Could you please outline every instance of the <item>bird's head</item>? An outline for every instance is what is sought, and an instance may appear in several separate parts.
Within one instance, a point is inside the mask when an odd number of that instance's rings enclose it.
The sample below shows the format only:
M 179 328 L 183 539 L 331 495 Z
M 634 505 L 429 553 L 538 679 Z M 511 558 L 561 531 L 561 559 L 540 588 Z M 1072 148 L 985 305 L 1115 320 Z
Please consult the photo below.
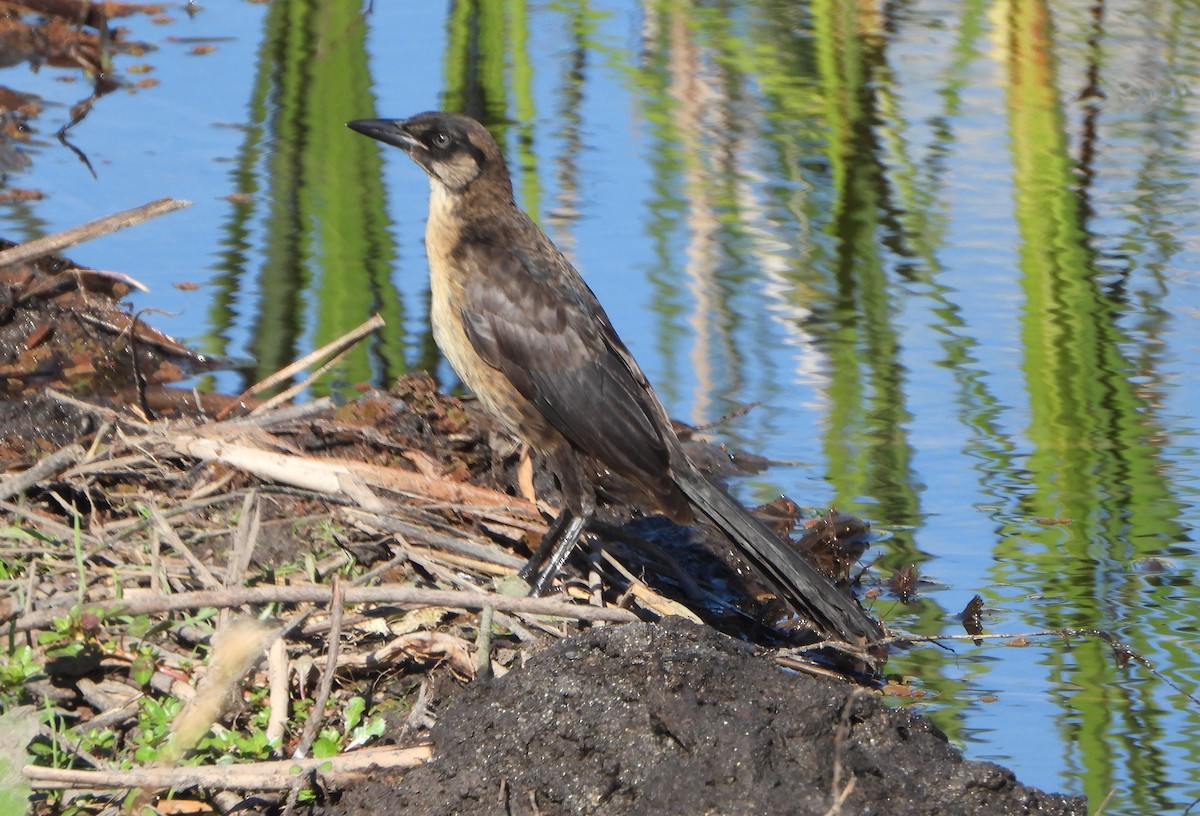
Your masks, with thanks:
M 347 123 L 348 127 L 358 132 L 402 149 L 435 180 L 454 192 L 461 193 L 482 177 L 507 181 L 507 174 L 501 153 L 494 139 L 480 123 L 465 115 L 440 112 L 426 112 L 403 120 L 381 119 L 357 120 Z

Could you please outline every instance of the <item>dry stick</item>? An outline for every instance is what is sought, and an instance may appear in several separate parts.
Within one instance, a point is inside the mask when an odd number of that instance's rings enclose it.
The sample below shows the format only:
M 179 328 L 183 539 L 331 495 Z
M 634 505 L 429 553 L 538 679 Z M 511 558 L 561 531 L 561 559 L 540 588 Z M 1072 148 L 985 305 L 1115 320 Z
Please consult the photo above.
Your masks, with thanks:
M 219 423 L 221 427 L 269 427 L 287 422 L 292 422 L 305 419 L 311 416 L 330 410 L 336 406 L 331 397 L 322 397 L 308 402 L 283 406 L 266 410 L 260 405 L 253 415 L 224 420 Z
M 533 514 L 533 509 L 517 498 L 490 489 L 354 460 L 284 454 L 241 441 L 230 441 L 212 436 L 210 429 L 197 429 L 194 433 L 179 432 L 164 440 L 178 453 L 207 461 L 216 461 L 248 472 L 264 480 L 302 488 L 335 496 L 347 496 L 366 510 L 381 513 L 389 511 L 390 504 L 372 492 L 372 486 L 403 495 L 413 495 L 427 502 L 440 502 L 462 512 L 493 519 L 499 513 L 516 523 L 518 513 Z
M 91 403 L 68 394 L 48 387 L 43 393 L 48 397 L 61 404 L 70 406 L 104 421 L 109 421 L 120 426 L 132 427 L 142 431 L 147 431 L 151 429 L 151 425 L 127 413 Z
M 345 604 L 390 604 L 421 607 L 431 606 L 478 610 L 488 605 L 499 611 L 553 616 L 571 620 L 603 620 L 619 622 L 638 622 L 640 618 L 628 610 L 587 606 L 550 599 L 453 590 L 434 590 L 396 584 L 387 584 L 373 587 L 352 587 L 345 590 Z M 225 608 L 247 604 L 284 603 L 329 603 L 332 595 L 330 586 L 315 585 L 261 586 L 223 590 L 208 590 L 181 592 L 166 596 L 131 596 L 84 603 L 84 608 L 98 613 L 136 615 L 206 608 Z M 47 609 L 15 617 L 0 618 L 0 624 L 11 624 L 12 631 L 21 632 L 47 628 L 64 612 L 60 609 Z
M 119 212 L 55 234 L 23 243 L 0 252 L 0 268 L 26 262 L 57 252 L 74 245 L 136 225 L 161 215 L 189 206 L 189 201 L 164 198 L 139 207 Z
M 293 753 L 293 757 L 299 759 L 309 752 L 325 714 L 325 709 L 332 690 L 333 679 L 336 673 L 340 644 L 341 627 L 344 609 L 344 588 L 339 576 L 334 575 L 330 608 L 330 630 L 327 640 L 327 658 L 317 695 L 301 736 Z M 283 812 L 283 816 L 291 816 L 303 788 L 314 771 L 296 778 L 289 792 Z
M 432 528 L 411 522 L 397 515 L 383 516 L 354 508 L 344 508 L 340 511 L 351 523 L 366 521 L 379 530 L 401 537 L 416 539 L 440 551 L 449 552 L 484 561 L 515 571 L 525 564 L 525 560 L 515 556 L 486 539 L 479 539 L 465 532 L 457 531 L 452 535 Z
M 712 603 L 712 594 L 702 589 L 691 575 L 681 567 L 677 559 L 668 554 L 661 545 L 618 526 L 592 520 L 588 526 L 589 530 L 598 533 L 604 540 L 619 542 L 653 558 L 658 564 L 661 570 L 668 573 L 683 590 L 688 597 L 695 602 Z
M 287 718 L 289 698 L 289 661 L 284 640 L 281 636 L 273 641 L 268 651 L 268 661 L 269 714 L 265 732 L 268 742 L 274 742 L 282 748 Z M 276 751 L 274 755 L 279 756 L 281 752 Z
M 857 777 L 852 777 L 846 785 L 836 796 L 833 803 L 824 816 L 842 816 L 842 806 L 852 793 L 856 785 Z
M 211 589 L 220 588 L 221 584 L 203 562 L 195 556 L 162 515 L 156 504 L 150 504 L 150 512 L 155 525 L 160 533 L 166 540 L 188 563 L 196 574 L 197 579 L 203 584 Z
M 168 440 L 179 453 L 206 461 L 217 461 L 250 473 L 264 480 L 338 496 L 349 496 L 366 509 L 381 511 L 386 510 L 386 503 L 369 490 L 365 482 L 352 472 L 354 466 L 348 462 L 299 456 L 264 450 L 253 445 L 229 442 L 193 434 L 181 433 Z
M 397 535 L 397 544 L 401 553 L 381 566 L 361 575 L 352 582 L 352 586 L 362 585 L 377 576 L 408 560 L 412 548 L 401 536 Z M 533 642 L 537 638 L 512 616 L 502 613 L 496 613 L 494 607 L 488 606 L 484 610 L 491 609 L 494 622 L 506 628 L 519 639 L 525 642 Z M 454 585 L 473 592 L 485 592 L 481 588 L 457 577 L 454 573 L 449 573 L 448 578 Z M 561 636 L 561 632 L 545 625 L 544 630 L 556 636 Z M 439 551 L 437 560 L 446 562 L 446 554 Z M 314 627 L 306 632 L 316 631 Z M 540 626 L 540 622 L 534 622 Z
M 293 753 L 293 757 L 302 758 L 310 749 L 315 739 L 331 689 L 337 666 L 338 653 L 340 649 L 340 634 L 345 602 L 345 589 L 339 576 L 334 575 L 330 605 L 330 631 L 328 637 L 327 659 L 320 686 L 302 735 Z
M 625 580 L 629 587 L 628 593 L 644 607 L 661 616 L 673 615 L 683 617 L 696 624 L 703 623 L 698 615 L 686 606 L 659 593 L 633 574 L 627 567 L 618 560 L 606 549 L 602 549 L 600 554 L 603 563 L 607 564 Z
M 418 746 L 410 748 L 356 751 L 329 758 L 298 759 L 212 766 L 192 766 L 93 771 L 57 769 L 26 764 L 22 772 L 35 789 L 120 789 L 143 788 L 157 790 L 172 788 L 202 787 L 256 791 L 275 790 L 289 790 L 297 775 L 317 770 L 336 784 L 344 784 L 360 773 L 375 768 L 407 768 L 423 764 L 431 757 L 430 746 Z
M 1109 803 L 1117 791 L 1117 788 L 1112 788 L 1101 803 L 1097 809 L 1093 812 L 1092 816 L 1102 816 Z M 1191 806 L 1184 812 L 1185 814 L 1191 811 Z M 1196 803 L 1194 800 L 1193 805 Z
M 490 605 L 483 608 L 480 615 L 478 633 L 476 643 L 476 678 L 481 679 L 491 678 L 493 674 L 491 660 L 494 613 L 494 608 Z
M 224 419 L 227 414 L 246 399 L 264 391 L 306 369 L 314 362 L 328 354 L 337 353 L 353 344 L 374 330 L 384 325 L 384 321 L 379 315 L 375 316 L 336 340 L 308 354 L 252 386 L 241 394 L 218 415 L 218 419 Z M 272 407 L 274 403 L 268 403 L 267 407 Z
M 408 547 L 410 559 L 441 580 L 466 591 L 483 594 L 486 590 L 465 578 L 460 577 L 456 572 L 439 567 L 443 562 L 436 551 L 426 550 L 430 555 L 424 555 L 415 548 Z M 510 616 L 501 613 L 497 615 L 494 607 L 488 605 L 483 610 L 491 609 L 493 619 L 497 620 L 520 639 L 530 643 L 534 638 L 532 633 Z M 535 620 L 531 624 L 554 637 L 562 637 L 561 631 L 551 625 Z
M 303 379 L 265 401 L 251 410 L 251 415 L 267 410 L 271 410 L 295 396 L 303 391 L 335 366 L 348 355 L 353 347 L 348 345 L 335 353 L 324 363 L 314 370 Z M 384 325 L 382 320 L 377 314 L 374 319 L 379 319 L 379 325 Z
M 77 534 L 82 543 L 92 547 L 99 548 L 103 546 L 101 541 L 96 537 L 82 529 L 76 530 L 71 526 L 62 523 L 57 520 L 4 500 L 0 500 L 0 509 L 15 516 L 23 519 L 28 523 L 52 534 L 66 542 L 71 542 Z M 65 549 L 55 554 L 62 555 L 68 554 L 69 550 Z M 46 550 L 51 549 L 47 544 Z
M 109 420 L 105 420 L 101 425 L 94 435 L 92 441 L 87 450 L 85 458 L 85 462 L 90 461 L 94 459 L 105 440 L 115 427 L 115 423 Z
M 233 543 L 227 555 L 227 568 L 224 585 L 227 589 L 241 585 L 256 545 L 260 528 L 260 516 L 256 490 L 252 489 L 244 496 L 238 523 L 233 538 Z M 218 630 L 224 629 L 227 624 L 230 613 L 228 609 L 222 610 L 218 618 Z
M 864 696 L 867 692 L 855 687 L 847 697 L 844 703 L 834 737 L 834 757 L 831 784 L 831 797 L 834 801 L 825 816 L 838 816 L 845 801 L 853 790 L 856 783 L 856 777 L 851 777 L 846 785 L 842 785 L 842 762 L 845 745 L 850 736 L 852 710 L 859 697 Z
M 42 480 L 56 475 L 78 463 L 85 455 L 85 450 L 81 445 L 71 444 L 45 457 L 28 469 L 20 473 L 0 480 L 0 499 L 6 499 L 21 492 Z
M 241 583 L 253 557 L 261 527 L 261 507 L 257 490 L 251 489 L 244 498 L 236 534 L 236 544 L 230 557 L 232 576 L 227 578 L 227 585 L 237 585 Z

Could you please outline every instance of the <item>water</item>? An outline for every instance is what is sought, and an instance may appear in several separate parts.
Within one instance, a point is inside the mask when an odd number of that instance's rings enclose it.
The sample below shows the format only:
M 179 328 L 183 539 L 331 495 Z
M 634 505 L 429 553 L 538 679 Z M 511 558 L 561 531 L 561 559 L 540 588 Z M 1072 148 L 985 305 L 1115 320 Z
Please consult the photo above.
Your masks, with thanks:
M 1067 627 L 1109 630 L 1155 665 L 1118 665 L 1108 644 L 1089 638 L 913 649 L 890 664 L 929 694 L 919 703 L 969 756 L 1005 763 L 1027 784 L 1086 795 L 1107 814 L 1177 813 L 1200 796 L 1196 733 L 1200 708 L 1163 679 L 1193 693 L 1198 683 L 1196 556 L 1200 315 L 1199 18 L 1188 1 L 1091 3 L 916 0 L 907 4 L 756 2 L 379 3 L 363 18 L 351 4 L 295 0 L 267 5 L 222 1 L 163 25 L 134 17 L 122 23 L 158 51 L 116 64 L 151 63 L 158 87 L 106 96 L 70 137 L 95 165 L 98 179 L 47 135 L 66 120 L 63 106 L 42 113 L 29 169 L 8 174 L 7 185 L 42 189 L 43 201 L 0 205 L 0 234 L 25 239 L 168 194 L 194 201 L 193 208 L 71 251 L 78 262 L 128 272 L 154 288 L 137 302 L 170 311 L 153 321 L 209 351 L 254 358 L 252 374 L 223 373 L 203 384 L 231 391 L 380 311 L 389 328 L 321 387 L 337 392 L 425 367 L 454 384 L 430 343 L 422 237 L 427 183 L 408 160 L 344 129 L 344 120 L 453 106 L 489 120 L 507 149 L 521 200 L 576 260 L 676 417 L 703 424 L 754 400 L 762 406 L 720 428 L 718 438 L 784 463 L 737 487 L 748 502 L 786 494 L 811 507 L 835 506 L 868 518 L 889 535 L 871 551 L 880 575 L 914 562 L 928 581 L 911 606 L 882 595 L 875 607 L 897 628 L 926 635 L 959 631 L 953 615 L 980 593 L 992 633 Z M 86 93 L 66 69 L 4 70 L 0 82 L 70 105 Z M 204 57 L 171 37 L 221 37 Z

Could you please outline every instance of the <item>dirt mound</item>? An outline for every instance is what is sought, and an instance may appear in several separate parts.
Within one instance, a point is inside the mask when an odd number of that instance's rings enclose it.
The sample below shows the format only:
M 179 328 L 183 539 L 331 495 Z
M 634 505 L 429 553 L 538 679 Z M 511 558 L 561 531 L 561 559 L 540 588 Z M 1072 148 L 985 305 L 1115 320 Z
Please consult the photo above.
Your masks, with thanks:
M 994 764 L 966 760 L 928 719 L 907 711 L 886 708 L 875 695 L 847 685 L 785 672 L 744 644 L 677 618 L 660 625 L 608 626 L 557 642 L 502 678 L 472 683 L 456 697 L 433 730 L 434 760 L 401 778 L 378 773 L 325 809 L 327 816 L 392 813 L 432 816 L 436 814 L 798 814 L 941 814 L 1086 814 L 1084 799 L 1045 793 L 1018 783 L 1011 772 Z

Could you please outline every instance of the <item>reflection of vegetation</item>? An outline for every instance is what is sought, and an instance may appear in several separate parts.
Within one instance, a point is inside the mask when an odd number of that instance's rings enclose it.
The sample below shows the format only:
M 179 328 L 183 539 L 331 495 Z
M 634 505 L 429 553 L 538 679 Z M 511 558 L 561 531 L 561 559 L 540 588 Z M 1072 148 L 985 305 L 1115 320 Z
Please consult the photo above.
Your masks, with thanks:
M 704 391 L 738 385 L 737 361 L 755 352 L 743 345 L 754 335 L 739 330 L 737 298 L 746 282 L 724 260 L 735 257 L 740 271 L 759 259 L 744 254 L 747 234 L 783 239 L 803 261 L 784 267 L 805 336 L 826 354 L 828 412 L 824 439 L 829 481 L 846 509 L 871 496 L 873 515 L 888 524 L 920 523 L 907 424 L 897 276 L 928 285 L 929 308 L 959 390 L 960 415 L 978 461 L 980 493 L 993 498 L 1005 526 L 996 547 L 1004 565 L 996 593 L 1006 598 L 1009 584 L 1036 588 L 1058 602 L 1049 624 L 1095 626 L 1114 616 L 1097 605 L 1114 601 L 1096 568 L 1163 551 L 1161 543 L 1183 537 L 1167 484 L 1145 391 L 1130 384 L 1130 372 L 1154 379 L 1155 353 L 1127 356 L 1132 337 L 1119 326 L 1125 304 L 1095 281 L 1096 265 L 1074 191 L 1079 177 L 1066 146 L 1063 106 L 1054 87 L 1049 29 L 1032 24 L 1042 4 L 1014 4 L 1009 21 L 1013 73 L 1009 93 L 1027 301 L 1025 342 L 1033 454 L 1025 460 L 1001 420 L 1008 408 L 993 394 L 961 305 L 965 296 L 935 281 L 949 219 L 938 211 L 954 117 L 961 115 L 965 72 L 979 59 L 985 3 L 966 3 L 941 87 L 944 109 L 930 119 L 933 137 L 924 160 L 916 158 L 903 132 L 911 123 L 883 53 L 888 27 L 864 3 L 816 1 L 801 20 L 788 19 L 791 4 L 748 3 L 720 11 L 679 0 L 650 3 L 637 82 L 656 141 L 651 157 L 655 170 L 651 230 L 660 259 L 653 273 L 660 295 L 662 355 L 676 357 L 682 340 L 678 232 L 685 237 Z M 1061 668 L 1065 679 L 1118 690 L 1105 648 L 1075 650 L 1076 669 Z M 939 657 L 931 652 L 902 659 L 929 684 L 952 694 L 956 681 L 935 679 Z M 1097 791 L 1113 780 L 1108 759 L 1092 751 L 1086 761 Z M 766 149 L 772 158 L 770 185 L 744 185 L 755 174 L 754 151 Z M 895 565 L 922 557 L 908 535 L 889 542 Z M 940 611 L 926 604 L 919 626 L 934 632 L 942 625 Z M 1029 525 L 1033 517 L 1078 518 L 1066 528 Z M 1081 695 L 1074 704 L 1117 710 L 1101 695 Z M 1047 550 L 1032 557 L 1025 544 L 1041 541 Z M 1134 578 L 1123 591 L 1141 591 L 1142 581 Z M 1084 43 L 1095 54 L 1096 28 Z M 1097 551 L 1095 541 L 1110 542 L 1109 553 Z M 938 718 L 956 732 L 957 718 Z
M 1063 530 L 1013 524 L 1000 544 L 1005 584 L 1034 584 L 1054 603 L 1043 608 L 1049 626 L 1091 627 L 1147 613 L 1145 581 L 1134 573 L 1118 580 L 1111 569 L 1132 559 L 1161 554 L 1165 545 L 1184 536 L 1175 519 L 1181 514 L 1163 475 L 1153 410 L 1129 378 L 1136 369 L 1124 356 L 1128 338 L 1118 324 L 1125 305 L 1097 282 L 1097 267 L 1073 188 L 1077 170 L 1070 156 L 1052 52 L 1053 30 L 1048 6 L 1039 0 L 1013 0 L 1009 13 L 1009 101 L 1024 289 L 1027 297 L 1023 336 L 1033 452 L 1027 462 L 1029 488 L 1023 507 L 1028 518 L 1065 516 L 1073 521 Z M 1139 701 L 1136 715 L 1127 691 L 1118 684 L 1118 669 L 1103 643 L 1082 644 L 1058 671 L 1080 690 L 1070 700 L 1080 719 L 1074 733 L 1087 769 L 1086 786 L 1092 801 L 1101 801 L 1114 786 L 1122 755 L 1162 743 L 1168 733 L 1152 700 Z M 1129 796 L 1147 813 L 1161 809 L 1154 792 L 1161 787 L 1150 761 L 1130 782 Z M 1169 586 L 1158 588 L 1151 606 L 1169 627 L 1174 621 Z M 1152 649 L 1159 637 L 1141 629 L 1125 636 L 1136 649 Z M 1134 743 L 1113 732 L 1114 718 L 1137 719 Z
M 260 74 L 251 108 L 253 118 L 236 172 L 239 195 L 229 224 L 222 290 L 214 304 L 214 326 L 223 331 L 233 318 L 234 294 L 247 291 L 241 279 L 254 233 L 261 227 L 263 247 L 253 345 L 256 379 L 283 367 L 306 347 L 329 341 L 378 311 L 388 323 L 375 345 L 361 344 L 338 366 L 335 386 L 369 380 L 384 385 L 406 368 L 401 341 L 402 307 L 390 278 L 395 254 L 389 237 L 379 151 L 365 140 L 349 138 L 342 123 L 374 110 L 364 48 L 365 26 L 356 6 L 312 1 L 272 5 L 261 53 Z
M 689 2 L 654 3 L 641 84 L 650 96 L 648 108 L 664 141 L 654 153 L 662 172 L 682 175 L 681 189 L 669 175 L 655 182 L 663 203 L 686 215 L 689 287 L 696 304 L 693 319 L 697 348 L 692 360 L 701 377 L 698 401 L 725 388 L 732 396 L 743 390 L 748 355 L 766 350 L 745 345 L 763 314 L 761 301 L 749 313 L 742 302 L 755 285 L 751 274 L 776 263 L 759 248 L 802 243 L 800 257 L 821 261 L 818 267 L 779 259 L 780 283 L 796 296 L 796 305 L 819 316 L 791 326 L 829 354 L 828 477 L 836 487 L 839 505 L 852 510 L 863 497 L 874 496 L 885 505 L 874 513 L 899 526 L 916 520 L 915 499 L 909 493 L 911 453 L 901 431 L 905 420 L 894 315 L 879 244 L 891 232 L 883 171 L 877 157 L 874 103 L 883 62 L 873 17 L 853 4 L 817 3 L 807 16 L 784 4 L 765 4 L 733 19 L 712 9 L 694 9 Z M 764 145 L 774 155 L 770 186 L 755 184 L 759 145 L 753 120 L 763 117 Z M 894 546 L 907 551 L 896 563 L 918 558 L 905 535 Z M 660 279 L 667 281 L 673 257 L 665 254 Z M 748 99 L 754 83 L 764 89 L 760 98 Z M 804 189 L 822 189 L 821 198 L 806 197 Z M 663 307 L 677 314 L 668 290 Z M 769 358 L 755 358 L 755 364 L 773 368 Z

